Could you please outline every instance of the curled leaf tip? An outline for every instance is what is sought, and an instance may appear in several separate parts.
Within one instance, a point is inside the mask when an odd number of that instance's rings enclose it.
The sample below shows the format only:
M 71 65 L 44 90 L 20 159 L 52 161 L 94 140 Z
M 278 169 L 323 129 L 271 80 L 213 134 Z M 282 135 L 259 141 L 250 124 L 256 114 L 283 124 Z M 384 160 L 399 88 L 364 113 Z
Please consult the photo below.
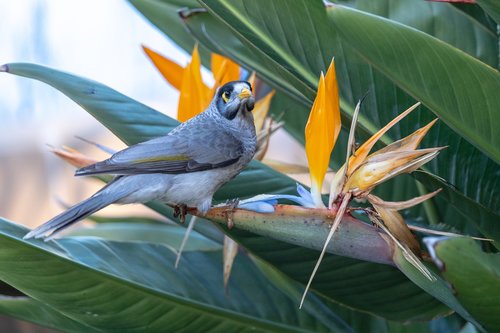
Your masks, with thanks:
M 9 67 L 8 64 L 3 64 L 5 65 L 1 65 L 0 68 L 0 72 L 7 72 L 9 71 Z

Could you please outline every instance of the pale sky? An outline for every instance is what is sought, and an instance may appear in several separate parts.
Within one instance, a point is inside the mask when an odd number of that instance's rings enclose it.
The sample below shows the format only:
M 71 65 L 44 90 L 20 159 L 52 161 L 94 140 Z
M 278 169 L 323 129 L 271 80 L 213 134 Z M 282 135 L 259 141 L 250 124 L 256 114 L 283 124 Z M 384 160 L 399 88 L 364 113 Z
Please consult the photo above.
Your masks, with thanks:
M 44 65 L 92 79 L 105 84 L 129 96 L 172 116 L 176 114 L 178 94 L 159 74 L 146 57 L 140 46 L 144 44 L 185 65 L 189 57 L 139 14 L 128 2 L 121 0 L 24 0 L 18 1 L 0 0 L 2 19 L 0 26 L 0 64 L 15 62 L 30 62 Z M 3 149 L 7 149 L 11 142 L 22 145 L 38 132 L 37 138 L 42 143 L 59 144 L 62 136 L 56 133 L 75 130 L 96 123 L 81 108 L 51 87 L 33 80 L 2 74 L 0 78 L 0 129 Z M 29 134 L 22 130 L 29 128 Z

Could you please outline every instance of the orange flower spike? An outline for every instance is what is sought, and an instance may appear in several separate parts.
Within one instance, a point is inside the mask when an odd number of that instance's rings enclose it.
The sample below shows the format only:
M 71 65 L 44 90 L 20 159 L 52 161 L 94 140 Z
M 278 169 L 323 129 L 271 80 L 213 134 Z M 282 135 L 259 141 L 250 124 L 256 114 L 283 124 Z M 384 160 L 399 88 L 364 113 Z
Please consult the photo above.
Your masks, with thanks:
M 240 79 L 240 67 L 230 59 L 218 54 L 212 53 L 211 60 L 211 69 L 215 80 L 214 89 L 226 83 L 231 81 L 235 81 Z
M 313 104 L 305 130 L 306 144 L 306 152 L 308 160 L 312 185 L 311 188 L 311 193 L 316 206 L 321 207 L 325 207 L 321 197 L 321 190 L 324 178 L 329 164 L 330 156 L 336 141 L 341 126 L 340 119 L 340 110 L 337 83 L 336 82 L 334 62 L 332 61 L 327 73 L 326 77 L 321 74 L 318 86 L 317 95 Z
M 202 80 L 201 73 L 201 65 L 200 58 L 197 46 L 195 46 L 193 50 L 191 61 L 184 70 L 180 92 L 178 107 L 178 115 L 177 117 L 179 121 L 184 122 L 204 111 L 210 102 L 210 95 L 211 89 L 206 86 Z
M 378 140 L 393 126 L 412 111 L 420 105 L 420 103 L 417 103 L 399 115 L 390 122 L 376 133 L 370 138 L 360 147 L 356 151 L 353 155 L 349 160 L 348 168 L 347 172 L 347 176 L 350 176 L 365 160 L 373 147 Z
M 184 68 L 176 63 L 166 58 L 160 54 L 154 51 L 143 45 L 142 46 L 143 50 L 163 76 L 172 86 L 178 90 L 181 90 L 182 79 L 184 71 Z

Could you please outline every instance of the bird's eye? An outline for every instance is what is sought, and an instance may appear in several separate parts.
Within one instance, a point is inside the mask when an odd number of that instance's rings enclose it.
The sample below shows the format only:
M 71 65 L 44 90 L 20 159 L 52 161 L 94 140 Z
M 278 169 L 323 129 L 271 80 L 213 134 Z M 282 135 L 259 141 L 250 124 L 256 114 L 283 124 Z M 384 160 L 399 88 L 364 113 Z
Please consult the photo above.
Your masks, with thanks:
M 227 103 L 229 99 L 229 94 L 230 96 L 229 92 L 225 91 L 224 91 L 222 95 L 222 100 L 223 98 L 224 103 Z

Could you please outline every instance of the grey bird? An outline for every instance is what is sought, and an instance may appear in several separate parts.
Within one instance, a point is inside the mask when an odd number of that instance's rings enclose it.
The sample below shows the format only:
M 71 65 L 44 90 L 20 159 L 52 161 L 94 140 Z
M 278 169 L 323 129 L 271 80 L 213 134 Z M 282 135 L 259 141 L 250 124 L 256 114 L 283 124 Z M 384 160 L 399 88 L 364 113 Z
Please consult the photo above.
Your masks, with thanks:
M 213 195 L 220 187 L 240 173 L 253 157 L 256 149 L 256 134 L 252 112 L 255 101 L 250 83 L 243 81 L 234 81 L 226 84 L 218 89 L 209 106 L 205 111 L 178 126 L 165 136 L 134 145 L 116 153 L 108 159 L 77 170 L 75 176 L 106 174 L 117 175 L 114 179 L 91 197 L 73 206 L 27 234 L 24 238 L 38 238 L 51 237 L 62 230 L 101 209 L 111 204 L 145 203 L 156 199 L 174 206 L 195 207 L 204 214 L 210 209 Z

